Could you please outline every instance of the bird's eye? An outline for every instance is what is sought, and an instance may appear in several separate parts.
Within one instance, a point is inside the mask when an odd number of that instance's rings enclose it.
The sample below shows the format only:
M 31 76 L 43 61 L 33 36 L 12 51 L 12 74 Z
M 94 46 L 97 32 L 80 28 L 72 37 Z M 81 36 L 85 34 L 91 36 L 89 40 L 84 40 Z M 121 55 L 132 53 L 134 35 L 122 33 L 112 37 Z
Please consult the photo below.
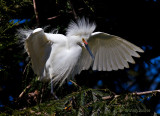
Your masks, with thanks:
M 86 39 L 82 38 L 82 41 L 85 42 L 85 40 Z

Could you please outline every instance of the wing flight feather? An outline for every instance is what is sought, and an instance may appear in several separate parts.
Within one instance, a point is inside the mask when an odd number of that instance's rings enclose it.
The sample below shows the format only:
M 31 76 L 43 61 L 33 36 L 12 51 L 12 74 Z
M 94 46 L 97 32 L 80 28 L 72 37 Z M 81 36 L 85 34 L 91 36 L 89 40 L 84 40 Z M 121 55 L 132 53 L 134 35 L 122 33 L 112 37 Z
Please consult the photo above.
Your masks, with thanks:
M 128 62 L 134 64 L 135 62 L 132 56 L 136 57 L 140 57 L 140 55 L 136 52 L 145 52 L 140 48 L 133 44 L 128 41 L 116 36 L 101 32 L 94 32 L 96 33 L 92 33 L 92 34 L 88 40 L 88 43 L 91 50 L 95 58 L 94 61 L 92 60 L 90 55 L 89 54 L 85 49 L 83 50 L 82 51 L 81 58 L 80 56 L 79 62 L 77 65 L 77 69 L 79 73 L 83 70 L 87 70 L 92 65 L 92 61 L 93 63 L 92 69 L 94 70 L 103 71 L 109 71 L 116 70 L 120 69 L 129 68 L 129 66 Z

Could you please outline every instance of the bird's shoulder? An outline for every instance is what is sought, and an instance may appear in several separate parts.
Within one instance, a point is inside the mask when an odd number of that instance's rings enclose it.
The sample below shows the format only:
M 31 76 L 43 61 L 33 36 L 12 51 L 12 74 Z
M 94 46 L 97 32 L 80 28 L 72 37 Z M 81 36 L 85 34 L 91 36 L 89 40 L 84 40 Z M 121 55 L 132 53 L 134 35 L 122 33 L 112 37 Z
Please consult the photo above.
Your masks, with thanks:
M 49 33 L 45 33 L 45 34 L 50 41 L 57 43 L 62 42 L 66 42 L 67 41 L 67 37 L 65 35 L 61 34 L 55 34 Z

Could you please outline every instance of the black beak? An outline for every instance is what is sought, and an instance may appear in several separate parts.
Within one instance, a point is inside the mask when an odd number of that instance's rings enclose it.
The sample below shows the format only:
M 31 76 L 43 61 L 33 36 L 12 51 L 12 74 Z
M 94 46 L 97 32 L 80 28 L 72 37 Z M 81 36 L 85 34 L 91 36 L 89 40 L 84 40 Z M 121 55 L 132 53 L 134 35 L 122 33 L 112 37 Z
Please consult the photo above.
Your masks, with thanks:
M 91 51 L 87 43 L 87 45 L 86 45 L 85 43 L 85 46 L 93 60 L 94 60 L 94 56 Z

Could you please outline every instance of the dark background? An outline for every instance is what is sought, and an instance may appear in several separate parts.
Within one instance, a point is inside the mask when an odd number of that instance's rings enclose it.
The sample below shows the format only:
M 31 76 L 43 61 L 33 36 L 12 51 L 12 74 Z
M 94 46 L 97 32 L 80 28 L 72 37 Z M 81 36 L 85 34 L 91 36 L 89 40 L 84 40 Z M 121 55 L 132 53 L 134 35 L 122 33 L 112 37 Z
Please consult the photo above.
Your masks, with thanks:
M 75 77 L 77 83 L 81 86 L 96 88 L 107 88 L 116 93 L 117 94 L 139 91 L 146 91 L 160 89 L 160 50 L 159 40 L 160 38 L 159 34 L 160 32 L 160 19 L 159 15 L 160 9 L 160 0 L 95 0 L 70 0 L 71 3 L 78 17 L 88 17 L 91 21 L 95 21 L 97 25 L 96 31 L 100 31 L 108 33 L 119 36 L 127 40 L 144 49 L 145 53 L 141 54 L 141 58 L 134 58 L 137 64 L 130 64 L 130 68 L 123 70 L 108 72 L 99 72 L 90 70 L 88 71 L 84 71 L 79 75 Z M 49 27 L 45 30 L 49 32 L 53 29 L 58 29 L 59 33 L 65 34 L 65 30 L 68 24 L 71 20 L 75 20 L 75 16 L 73 15 L 72 8 L 68 1 L 60 0 L 56 1 L 50 0 L 36 0 L 36 3 L 39 20 L 39 24 L 38 26 L 35 17 L 34 10 L 32 5 L 22 7 L 20 12 L 17 8 L 17 13 L 11 16 L 10 19 L 30 19 L 30 21 L 22 24 L 18 24 L 12 29 L 11 34 L 15 34 L 17 28 L 23 27 L 27 25 L 30 28 L 43 27 L 47 26 Z M 1 56 L 3 56 L 0 61 L 0 68 L 6 71 L 0 71 L 0 108 L 6 106 L 14 106 L 13 102 L 25 87 L 24 87 L 27 83 L 24 84 L 24 76 L 23 72 L 28 62 L 26 59 L 27 55 L 22 53 L 22 49 L 17 43 L 0 50 Z M 154 112 L 160 113 L 160 96 L 159 94 L 145 101 L 146 106 Z M 29 79 L 35 76 L 30 68 L 30 74 Z M 68 90 L 71 89 L 69 86 Z

